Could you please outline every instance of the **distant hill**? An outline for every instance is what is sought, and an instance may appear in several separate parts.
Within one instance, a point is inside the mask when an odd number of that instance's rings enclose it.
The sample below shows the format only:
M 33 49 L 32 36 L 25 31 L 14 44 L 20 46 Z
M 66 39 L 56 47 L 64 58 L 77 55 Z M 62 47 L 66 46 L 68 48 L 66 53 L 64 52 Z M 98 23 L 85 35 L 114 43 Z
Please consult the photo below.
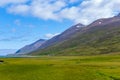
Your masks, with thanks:
M 46 40 L 45 39 L 41 39 L 29 45 L 27 45 L 24 47 L 18 50 L 15 54 L 19 54 L 18 55 L 22 54 L 26 54 L 33 51 L 37 50 L 43 43 L 45 43 Z
M 95 21 L 89 25 L 84 27 L 77 28 L 77 26 L 78 25 L 73 26 L 76 27 L 75 31 L 75 33 L 73 28 L 70 32 L 73 30 L 73 33 L 68 35 L 63 35 L 66 31 L 59 35 L 53 38 L 48 41 L 49 44 L 45 43 L 37 50 L 28 54 L 37 55 L 90 55 L 101 54 L 105 54 L 113 52 L 119 52 L 120 50 L 120 14 L 116 16 L 115 17 L 99 19 Z M 68 34 L 69 32 L 69 28 L 68 30 Z

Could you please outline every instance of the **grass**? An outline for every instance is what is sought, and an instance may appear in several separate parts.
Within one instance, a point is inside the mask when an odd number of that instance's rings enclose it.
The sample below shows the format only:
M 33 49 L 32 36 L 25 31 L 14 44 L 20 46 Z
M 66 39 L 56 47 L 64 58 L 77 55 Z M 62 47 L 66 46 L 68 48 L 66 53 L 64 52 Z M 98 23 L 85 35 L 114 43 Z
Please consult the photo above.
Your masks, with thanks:
M 120 23 L 115 22 L 115 23 L 108 24 L 106 25 L 97 26 L 91 27 L 89 25 L 87 30 L 86 27 L 81 28 L 81 31 L 80 31 L 69 38 L 65 40 L 64 39 L 63 42 L 61 38 L 57 38 L 60 39 L 58 42 L 52 45 L 50 45 L 47 47 L 41 49 L 41 48 L 33 52 L 32 52 L 28 54 L 37 55 L 53 55 L 62 56 L 60 55 L 65 56 L 65 55 L 69 56 L 73 56 L 78 55 L 76 56 L 87 55 L 95 55 L 104 54 L 120 52 Z
M 48 56 L 49 57 L 45 56 L 36 58 L 1 58 L 0 60 L 4 60 L 5 61 L 4 63 L 0 63 L 0 80 L 120 80 L 120 55 L 116 54 L 117 55 L 110 55 L 92 56 L 56 56 L 52 57 Z

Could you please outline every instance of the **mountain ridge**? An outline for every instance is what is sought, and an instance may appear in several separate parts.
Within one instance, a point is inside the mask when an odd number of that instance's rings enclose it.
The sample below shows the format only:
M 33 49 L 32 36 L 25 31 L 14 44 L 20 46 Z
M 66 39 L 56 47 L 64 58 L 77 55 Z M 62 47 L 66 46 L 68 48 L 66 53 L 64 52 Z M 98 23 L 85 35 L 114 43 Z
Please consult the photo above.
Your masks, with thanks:
M 70 38 L 70 37 L 79 31 L 81 27 L 85 26 L 84 25 L 80 23 L 77 24 L 71 27 L 66 30 L 61 34 L 54 37 L 48 40 L 47 40 L 41 44 L 40 42 L 40 45 L 38 47 L 32 50 L 30 50 L 31 48 L 29 47 L 33 47 L 38 41 L 39 43 L 39 40 L 35 42 L 20 49 L 15 53 L 18 54 L 26 54 L 32 52 L 33 52 L 38 49 L 42 49 L 49 46 L 56 44 L 58 42 L 60 42 Z M 26 49 L 27 49 L 27 50 L 26 51 Z
M 38 55 L 86 55 L 101 54 L 105 54 L 107 53 L 120 51 L 120 45 L 119 47 L 120 41 L 119 43 L 120 39 L 120 18 L 118 14 L 117 16 L 116 16 L 109 18 L 99 19 L 97 20 L 85 27 L 81 28 L 80 32 L 79 32 L 70 39 L 67 40 L 56 44 L 48 47 L 41 50 L 38 50 L 32 53 L 29 54 Z
M 14 53 L 17 55 L 18 53 L 18 55 L 22 54 L 26 54 L 33 51 L 38 49 L 40 45 L 41 46 L 46 40 L 44 39 L 40 39 L 35 42 L 31 44 L 27 45 L 23 47 Z
M 60 34 L 48 40 L 39 47 L 39 49 L 42 49 L 51 45 L 54 45 L 55 43 L 63 41 L 70 38 L 71 36 L 75 34 L 83 27 L 84 27 L 84 25 L 80 23 L 77 24 L 69 28 Z

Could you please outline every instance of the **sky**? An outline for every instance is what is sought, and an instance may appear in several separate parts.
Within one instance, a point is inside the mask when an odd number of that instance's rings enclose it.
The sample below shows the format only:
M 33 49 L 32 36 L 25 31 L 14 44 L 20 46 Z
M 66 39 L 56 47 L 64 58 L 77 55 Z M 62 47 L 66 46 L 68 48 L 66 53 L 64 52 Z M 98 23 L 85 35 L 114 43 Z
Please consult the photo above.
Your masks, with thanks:
M 18 49 L 24 46 L 34 42 L 39 39 L 49 39 L 53 37 L 54 36 L 59 34 L 73 25 L 79 23 L 83 23 L 81 24 L 87 25 L 94 21 L 100 18 L 106 18 L 111 17 L 117 15 L 120 11 L 120 0 L 0 0 L 0 49 Z

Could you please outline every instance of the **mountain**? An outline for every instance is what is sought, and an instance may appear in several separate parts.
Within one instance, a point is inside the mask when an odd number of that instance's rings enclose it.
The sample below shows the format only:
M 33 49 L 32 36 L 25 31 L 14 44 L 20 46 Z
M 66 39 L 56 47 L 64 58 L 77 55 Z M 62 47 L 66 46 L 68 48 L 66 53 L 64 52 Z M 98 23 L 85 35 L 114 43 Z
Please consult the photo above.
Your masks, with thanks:
M 56 36 L 51 39 L 48 40 L 39 47 L 39 49 L 42 49 L 55 44 L 69 39 L 72 38 L 70 37 L 76 34 L 76 33 L 80 31 L 83 26 L 84 28 L 84 25 L 80 23 L 78 24 L 73 26 L 68 29 L 59 35 Z
M 15 54 L 26 54 L 33 51 L 38 49 L 43 43 L 45 43 L 46 40 L 42 39 L 39 40 L 33 43 L 22 48 L 18 50 Z
M 59 42 L 46 47 L 44 47 L 41 49 L 37 50 L 34 52 L 33 52 L 29 54 L 36 55 L 88 55 L 105 54 L 115 52 L 119 52 L 120 50 L 120 13 L 119 15 L 109 18 L 107 18 L 99 19 L 95 21 L 89 25 L 84 27 L 82 27 L 76 32 L 74 33 L 77 33 L 70 36 L 71 37 L 66 36 L 63 38 L 67 38 L 66 39 Z M 53 39 L 56 38 L 55 36 Z M 62 35 L 64 33 L 63 31 Z M 58 35 L 57 37 L 59 37 Z
M 78 25 L 73 26 L 65 31 L 61 34 L 54 37 L 52 39 L 46 40 L 41 39 L 32 44 L 26 46 L 20 49 L 15 53 L 20 55 L 21 54 L 25 54 L 30 53 L 36 51 L 34 50 L 42 49 L 55 44 L 59 42 L 61 42 L 70 38 L 70 37 L 78 32 L 79 32 L 80 28 L 81 28 L 85 25 L 83 25 L 79 23 L 80 24 L 76 24 Z

